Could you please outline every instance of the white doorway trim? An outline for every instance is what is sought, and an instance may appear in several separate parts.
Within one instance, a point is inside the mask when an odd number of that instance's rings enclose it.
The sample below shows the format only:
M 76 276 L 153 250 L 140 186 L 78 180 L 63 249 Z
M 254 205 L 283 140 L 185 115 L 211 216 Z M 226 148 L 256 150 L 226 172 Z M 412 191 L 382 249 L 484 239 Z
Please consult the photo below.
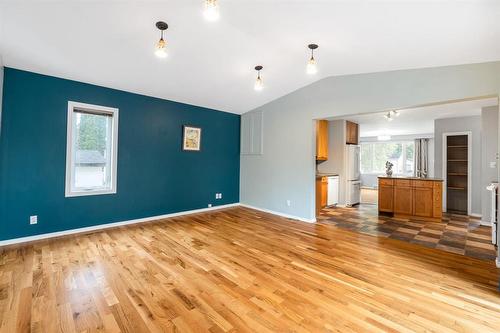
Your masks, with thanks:
M 443 212 L 447 212 L 447 147 L 447 136 L 463 135 L 467 135 L 468 139 L 468 143 L 467 174 L 467 214 L 471 216 L 471 193 L 472 179 L 471 175 L 472 153 L 472 131 L 464 131 L 462 132 L 447 132 L 443 133 L 442 146 L 442 165 L 443 187 L 443 202 L 442 206 L 443 208 Z

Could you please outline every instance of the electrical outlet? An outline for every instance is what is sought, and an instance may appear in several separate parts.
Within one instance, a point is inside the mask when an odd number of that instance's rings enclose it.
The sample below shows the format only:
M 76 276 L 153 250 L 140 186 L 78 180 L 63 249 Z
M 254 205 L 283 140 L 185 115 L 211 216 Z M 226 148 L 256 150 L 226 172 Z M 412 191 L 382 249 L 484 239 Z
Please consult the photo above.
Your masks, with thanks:
M 290 200 L 286 200 L 286 204 L 289 208 L 291 205 L 291 201 Z
M 37 223 L 37 217 L 36 215 L 34 216 L 30 216 L 30 225 L 38 224 Z
M 208 208 L 211 208 L 212 206 L 212 204 L 208 204 Z

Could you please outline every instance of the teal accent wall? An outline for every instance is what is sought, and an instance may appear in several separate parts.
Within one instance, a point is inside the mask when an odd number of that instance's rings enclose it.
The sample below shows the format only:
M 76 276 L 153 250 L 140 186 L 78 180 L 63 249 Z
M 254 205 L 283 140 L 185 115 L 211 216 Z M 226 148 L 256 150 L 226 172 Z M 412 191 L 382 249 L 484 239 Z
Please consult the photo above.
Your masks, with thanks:
M 3 109 L 0 136 L 0 240 L 22 237 L 203 208 L 210 203 L 214 206 L 239 202 L 239 178 L 240 116 L 228 113 L 92 85 L 9 68 L 4 68 Z M 117 194 L 65 198 L 65 181 L 67 110 L 67 101 L 73 101 L 119 108 Z M 201 152 L 182 152 L 182 127 L 186 124 L 202 127 Z M 38 225 L 29 225 L 29 215 L 38 215 Z M 215 200 L 215 192 L 223 192 L 223 200 Z

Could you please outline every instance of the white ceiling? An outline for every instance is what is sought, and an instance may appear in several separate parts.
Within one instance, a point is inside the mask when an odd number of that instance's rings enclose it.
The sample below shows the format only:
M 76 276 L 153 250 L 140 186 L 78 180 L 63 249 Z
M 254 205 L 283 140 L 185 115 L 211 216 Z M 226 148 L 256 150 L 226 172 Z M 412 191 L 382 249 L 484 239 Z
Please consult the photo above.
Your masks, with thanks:
M 388 121 L 384 116 L 387 112 L 374 113 L 344 117 L 341 118 L 358 123 L 360 126 L 360 137 L 373 137 L 381 135 L 388 135 L 393 136 L 402 135 L 425 134 L 434 134 L 434 120 L 439 119 L 460 117 L 473 116 L 477 116 L 481 114 L 481 108 L 484 107 L 498 105 L 498 98 L 491 98 L 451 103 L 422 107 L 399 110 L 399 116 L 395 117 L 392 121 Z
M 350 1 L 318 0 L 219 0 L 222 18 L 216 23 L 206 22 L 202 15 L 203 0 L 123 1 L 104 0 L 98 1 L 46 1 L 0 0 L 0 51 L 5 66 L 18 68 L 236 113 L 243 113 L 327 76 L 500 60 L 500 1 L 446 1 L 404 0 L 396 1 L 354 0 Z M 164 19 L 170 26 L 166 34 L 169 45 L 169 57 L 163 61 L 153 56 L 153 47 L 159 36 L 153 23 Z M 306 76 L 305 69 L 308 53 L 306 45 L 316 41 L 320 46 L 316 53 L 320 72 L 315 77 Z M 266 87 L 261 93 L 253 90 L 254 73 L 253 67 L 258 64 L 264 65 L 263 76 Z

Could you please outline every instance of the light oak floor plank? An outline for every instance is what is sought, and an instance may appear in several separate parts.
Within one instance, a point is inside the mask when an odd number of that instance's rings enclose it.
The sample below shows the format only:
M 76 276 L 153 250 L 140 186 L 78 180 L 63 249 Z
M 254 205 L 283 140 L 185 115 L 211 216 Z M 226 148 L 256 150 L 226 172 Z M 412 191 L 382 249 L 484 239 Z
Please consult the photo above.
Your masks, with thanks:
M 494 263 L 388 238 L 356 233 L 326 221 L 310 224 L 287 219 L 245 208 L 239 207 L 175 218 L 2 248 L 0 254 L 0 332 L 332 332 L 498 332 L 500 327 L 500 294 L 498 287 L 500 273 Z

